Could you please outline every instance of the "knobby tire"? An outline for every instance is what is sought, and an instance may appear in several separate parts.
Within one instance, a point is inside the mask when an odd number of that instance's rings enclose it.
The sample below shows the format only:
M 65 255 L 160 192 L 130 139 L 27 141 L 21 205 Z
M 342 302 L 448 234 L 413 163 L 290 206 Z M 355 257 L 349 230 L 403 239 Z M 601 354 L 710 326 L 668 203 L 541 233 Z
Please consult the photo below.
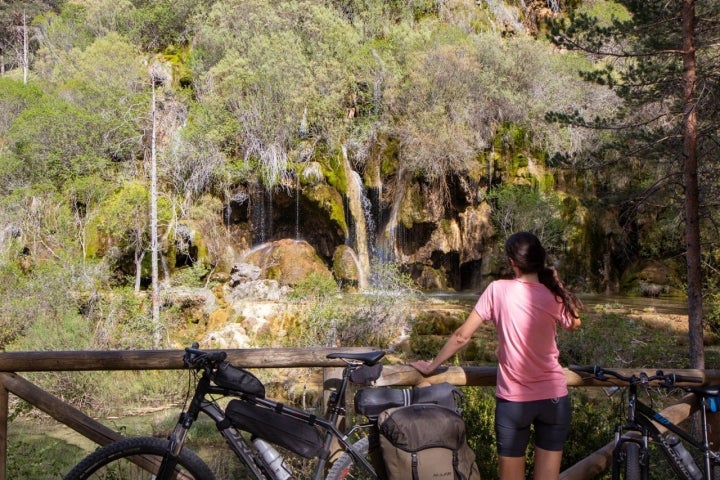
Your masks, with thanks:
M 624 469 L 625 475 L 624 480 L 641 480 L 640 447 L 637 443 L 631 442 L 625 442 L 623 446 L 625 450 L 625 456 Z
M 326 480 L 368 479 L 371 478 L 366 470 L 360 465 L 356 465 L 352 456 L 348 453 L 343 453 L 332 465 L 326 477 Z M 368 437 L 363 437 L 352 445 L 353 450 L 360 454 L 360 456 L 367 457 L 369 449 L 369 441 Z
M 64 480 L 120 480 L 146 480 L 155 479 L 154 474 L 138 466 L 130 460 L 131 457 L 155 460 L 158 464 L 168 450 L 168 440 L 150 437 L 131 438 L 112 443 L 100 448 L 86 457 L 67 474 Z M 183 449 L 177 459 L 176 474 L 171 476 L 172 479 L 193 480 L 215 480 L 214 474 L 204 462 L 194 453 L 187 449 Z

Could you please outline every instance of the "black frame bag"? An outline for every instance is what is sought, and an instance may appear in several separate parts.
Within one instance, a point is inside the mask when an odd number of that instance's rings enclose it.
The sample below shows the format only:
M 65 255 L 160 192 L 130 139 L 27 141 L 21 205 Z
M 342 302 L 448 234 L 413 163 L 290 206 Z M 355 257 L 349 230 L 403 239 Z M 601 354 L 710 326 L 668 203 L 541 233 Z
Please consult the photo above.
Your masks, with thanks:
M 255 436 L 274 444 L 280 446 L 306 458 L 316 457 L 321 453 L 323 446 L 323 441 L 317 428 L 310 425 L 305 421 L 281 414 L 272 409 L 260 406 L 246 401 L 234 399 L 229 402 L 226 411 L 226 416 L 230 421 L 232 425 Z
M 250 372 L 241 368 L 234 366 L 226 361 L 221 363 L 216 371 L 212 375 L 211 380 L 217 385 L 235 391 L 261 398 L 265 398 L 265 388 L 261 381 L 254 375 Z

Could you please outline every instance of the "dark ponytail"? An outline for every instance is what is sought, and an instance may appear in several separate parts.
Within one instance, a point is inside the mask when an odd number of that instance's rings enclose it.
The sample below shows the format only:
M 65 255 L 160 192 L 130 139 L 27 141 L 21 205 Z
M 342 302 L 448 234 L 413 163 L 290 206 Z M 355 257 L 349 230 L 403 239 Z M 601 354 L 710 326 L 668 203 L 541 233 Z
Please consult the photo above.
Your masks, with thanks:
M 570 291 L 564 285 L 555 269 L 546 266 L 546 251 L 537 237 L 529 232 L 517 232 L 509 237 L 505 244 L 506 255 L 510 258 L 521 273 L 537 273 L 539 281 L 549 289 L 563 304 L 566 310 L 575 317 L 579 317 L 579 314 L 583 307 L 582 302 Z

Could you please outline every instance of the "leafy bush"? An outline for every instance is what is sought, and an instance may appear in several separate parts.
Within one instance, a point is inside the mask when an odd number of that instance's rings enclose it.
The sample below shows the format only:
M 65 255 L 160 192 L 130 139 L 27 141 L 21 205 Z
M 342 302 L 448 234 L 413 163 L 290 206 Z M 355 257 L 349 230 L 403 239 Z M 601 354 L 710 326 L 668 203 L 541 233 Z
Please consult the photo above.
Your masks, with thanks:
M 555 192 L 543 192 L 538 188 L 511 184 L 498 187 L 492 190 L 488 195 L 488 200 L 493 204 L 493 221 L 504 239 L 518 231 L 529 231 L 535 233 L 549 252 L 554 249 L 562 250 L 565 230 L 567 223 L 562 217 L 561 199 Z
M 321 300 L 339 293 L 340 290 L 337 284 L 331 277 L 314 272 L 310 272 L 305 278 L 301 280 L 294 286 L 292 291 L 287 297 L 292 300 Z

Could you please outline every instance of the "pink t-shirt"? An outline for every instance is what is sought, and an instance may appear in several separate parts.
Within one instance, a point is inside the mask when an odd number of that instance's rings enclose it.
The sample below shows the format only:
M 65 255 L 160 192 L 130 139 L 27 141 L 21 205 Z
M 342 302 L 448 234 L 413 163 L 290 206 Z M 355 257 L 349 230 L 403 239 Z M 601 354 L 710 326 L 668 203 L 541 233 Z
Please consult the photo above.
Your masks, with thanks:
M 474 308 L 483 321 L 489 321 L 495 324 L 499 339 L 497 385 L 496 396 L 509 401 L 533 401 L 561 397 L 568 394 L 567 382 L 563 369 L 558 361 L 559 352 L 556 341 L 556 324 L 566 327 L 572 325 L 573 319 L 565 310 L 560 300 L 543 284 L 514 280 L 498 280 L 491 283 L 482 294 Z

